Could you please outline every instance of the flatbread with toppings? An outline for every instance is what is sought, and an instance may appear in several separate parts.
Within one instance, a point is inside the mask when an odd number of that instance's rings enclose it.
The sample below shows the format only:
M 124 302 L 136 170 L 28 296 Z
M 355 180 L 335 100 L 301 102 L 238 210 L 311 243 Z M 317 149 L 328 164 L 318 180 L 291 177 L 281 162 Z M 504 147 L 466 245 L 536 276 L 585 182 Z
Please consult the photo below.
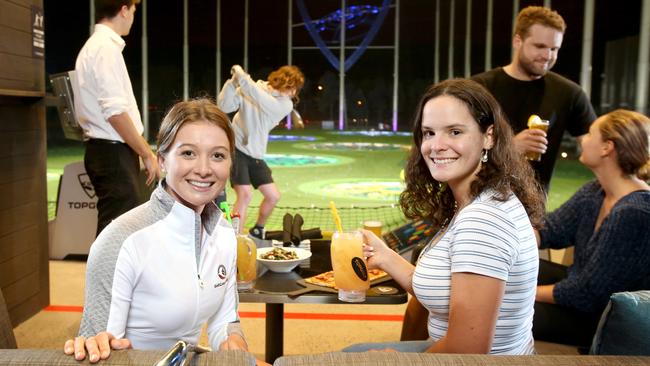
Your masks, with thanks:
M 336 288 L 334 279 L 334 275 L 333 271 L 329 271 L 318 275 L 304 279 L 305 282 L 316 285 L 325 287 Z M 382 279 L 388 276 L 387 272 L 377 269 L 371 269 L 367 271 L 370 283 L 377 280 Z

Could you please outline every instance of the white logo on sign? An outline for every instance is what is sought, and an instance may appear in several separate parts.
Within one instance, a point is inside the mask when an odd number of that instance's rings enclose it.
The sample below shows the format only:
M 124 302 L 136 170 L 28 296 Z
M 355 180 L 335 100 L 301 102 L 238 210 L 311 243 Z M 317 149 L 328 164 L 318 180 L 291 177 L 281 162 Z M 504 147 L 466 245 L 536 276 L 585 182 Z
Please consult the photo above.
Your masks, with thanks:
M 35 20 L 33 26 L 33 27 L 42 28 L 43 28 L 43 19 L 44 19 L 43 15 L 37 14 L 35 16 Z

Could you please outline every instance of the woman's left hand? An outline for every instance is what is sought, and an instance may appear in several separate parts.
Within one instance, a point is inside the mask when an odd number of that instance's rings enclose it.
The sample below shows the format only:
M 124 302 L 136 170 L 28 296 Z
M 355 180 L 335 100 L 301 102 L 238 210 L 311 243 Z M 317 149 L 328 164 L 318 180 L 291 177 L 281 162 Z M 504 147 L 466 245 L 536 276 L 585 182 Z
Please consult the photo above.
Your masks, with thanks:
M 235 350 L 239 349 L 243 350 L 248 351 L 247 343 L 245 341 L 240 335 L 236 334 L 230 334 L 225 341 L 220 344 L 219 350 Z

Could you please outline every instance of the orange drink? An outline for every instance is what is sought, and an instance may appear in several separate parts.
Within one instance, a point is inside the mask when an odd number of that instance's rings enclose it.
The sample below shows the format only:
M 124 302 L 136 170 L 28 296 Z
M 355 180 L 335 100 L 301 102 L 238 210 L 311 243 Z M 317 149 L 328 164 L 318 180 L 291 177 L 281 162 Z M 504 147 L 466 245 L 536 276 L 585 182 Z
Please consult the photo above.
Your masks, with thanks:
M 252 239 L 245 235 L 237 235 L 237 284 L 238 290 L 250 290 L 252 287 L 252 282 L 256 277 L 256 264 L 257 252 L 255 243 Z
M 365 301 L 366 292 L 369 288 L 369 284 L 367 266 L 362 249 L 363 241 L 361 232 L 337 232 L 332 235 L 331 250 L 331 258 L 334 274 L 335 284 L 339 291 L 339 300 L 347 302 L 361 302 Z
M 377 220 L 367 220 L 363 222 L 363 228 L 372 232 L 381 239 L 382 233 L 382 222 Z
M 549 120 L 542 120 L 539 116 L 535 115 L 531 115 L 528 120 L 528 129 L 538 129 L 547 132 L 549 125 Z M 534 152 L 526 152 L 526 159 L 533 161 L 541 161 L 541 154 Z

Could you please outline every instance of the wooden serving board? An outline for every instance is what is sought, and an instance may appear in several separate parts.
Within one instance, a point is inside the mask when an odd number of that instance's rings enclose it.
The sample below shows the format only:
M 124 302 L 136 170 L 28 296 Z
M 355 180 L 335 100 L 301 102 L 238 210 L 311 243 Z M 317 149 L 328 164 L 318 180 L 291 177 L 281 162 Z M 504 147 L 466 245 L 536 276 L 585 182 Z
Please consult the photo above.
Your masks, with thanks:
M 334 293 L 338 293 L 338 290 L 334 288 L 312 284 L 307 282 L 303 279 L 295 281 L 298 285 L 305 287 L 288 293 L 287 294 L 290 298 L 294 298 L 306 293 L 314 291 L 318 291 Z
M 311 283 L 305 281 L 305 279 L 301 279 L 296 281 L 297 284 L 304 287 L 304 288 L 289 292 L 287 294 L 290 298 L 294 298 L 306 293 L 314 291 L 319 291 L 333 293 L 338 293 L 338 289 L 329 286 L 323 285 L 319 285 Z M 392 280 L 392 276 L 386 275 L 384 276 L 370 281 L 370 286 L 372 286 Z

